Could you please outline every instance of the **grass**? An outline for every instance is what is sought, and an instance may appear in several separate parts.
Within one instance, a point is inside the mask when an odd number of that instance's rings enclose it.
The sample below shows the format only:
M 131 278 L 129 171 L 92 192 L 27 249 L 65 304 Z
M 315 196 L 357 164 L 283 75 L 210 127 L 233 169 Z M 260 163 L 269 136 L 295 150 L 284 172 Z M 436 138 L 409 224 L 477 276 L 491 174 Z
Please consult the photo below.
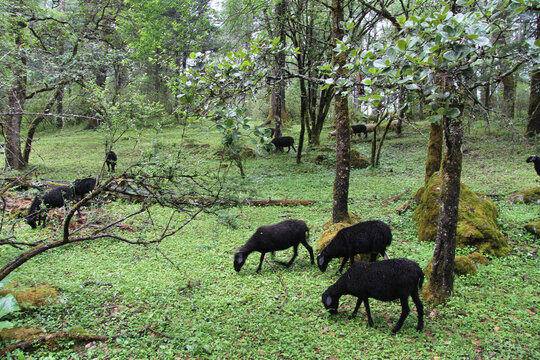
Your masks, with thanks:
M 64 246 L 50 251 L 28 262 L 11 275 L 9 280 L 32 284 L 49 283 L 61 290 L 61 300 L 53 305 L 18 313 L 11 319 L 19 325 L 41 328 L 49 333 L 80 327 L 93 334 L 116 336 L 114 340 L 89 344 L 83 349 L 63 343 L 52 351 L 45 347 L 22 355 L 29 359 L 226 359 L 504 359 L 540 358 L 538 304 L 539 271 L 536 240 L 522 229 L 524 224 L 538 217 L 538 205 L 509 204 L 507 200 L 511 192 L 538 185 L 534 170 L 525 161 L 526 156 L 539 150 L 503 133 L 476 130 L 466 135 L 463 180 L 474 191 L 497 195 L 501 229 L 514 250 L 509 257 L 493 259 L 474 276 L 456 278 L 454 295 L 447 304 L 438 308 L 426 307 L 426 326 L 423 332 L 416 331 L 416 310 L 412 311 L 400 332 L 393 337 L 390 332 L 400 313 L 399 302 L 370 301 L 375 327 L 368 327 L 363 307 L 354 320 L 347 320 L 357 300 L 347 295 L 342 298 L 338 315 L 330 316 L 321 304 L 321 293 L 337 279 L 338 261 L 332 262 L 325 273 L 310 265 L 307 250 L 299 248 L 299 256 L 290 269 L 264 263 L 262 273 L 255 274 L 259 254 L 252 254 L 239 274 L 233 270 L 233 250 L 244 243 L 259 225 L 270 224 L 289 218 L 304 219 L 310 228 L 312 246 L 331 215 L 334 170 L 332 165 L 316 166 L 308 161 L 320 150 L 308 148 L 302 164 L 297 165 L 293 154 L 272 154 L 246 160 L 246 179 L 241 179 L 233 166 L 229 170 L 229 187 L 238 197 L 317 200 L 314 205 L 303 207 L 235 207 L 220 210 L 216 215 L 202 214 L 177 235 L 156 246 L 137 247 L 110 240 Z M 393 211 L 408 198 L 384 204 L 409 189 L 411 195 L 423 184 L 426 138 L 406 127 L 404 137 L 387 139 L 381 158 L 381 167 L 351 171 L 349 210 L 366 219 L 380 219 L 390 224 L 395 238 L 388 251 L 391 257 L 408 257 L 425 267 L 432 255 L 433 243 L 418 243 L 411 210 L 400 217 Z M 31 166 L 37 166 L 41 177 L 63 180 L 94 174 L 99 170 L 104 152 L 100 133 L 67 129 L 60 133 L 44 132 L 36 143 Z M 176 149 L 182 141 L 180 130 L 167 129 L 159 133 L 131 133 L 116 145 L 120 172 L 153 147 Z M 192 167 L 211 168 L 217 166 L 213 155 L 219 146 L 219 136 L 201 124 L 187 130 L 185 137 L 197 145 L 189 147 L 186 159 Z M 124 202 L 114 202 L 100 209 L 104 216 L 127 212 L 135 206 Z M 41 235 L 18 220 L 14 231 L 20 239 L 38 239 Z M 149 238 L 153 234 L 141 223 L 134 223 L 135 232 L 127 235 Z M 0 260 L 2 266 L 20 251 L 3 247 Z M 157 208 L 152 212 L 156 221 L 165 221 L 169 211 Z M 370 148 L 368 142 L 354 142 L 352 146 L 367 155 Z M 275 254 L 281 261 L 290 258 L 291 250 Z M 324 133 L 321 139 L 331 145 Z

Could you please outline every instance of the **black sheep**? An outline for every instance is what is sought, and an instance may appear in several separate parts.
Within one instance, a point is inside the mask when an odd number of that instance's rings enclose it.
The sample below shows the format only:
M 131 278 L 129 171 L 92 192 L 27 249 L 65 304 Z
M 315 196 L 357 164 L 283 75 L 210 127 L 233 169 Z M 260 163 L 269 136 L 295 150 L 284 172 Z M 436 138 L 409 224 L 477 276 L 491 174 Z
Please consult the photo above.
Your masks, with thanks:
M 282 137 L 278 137 L 273 139 L 271 142 L 275 147 L 276 148 L 276 152 L 279 150 L 283 152 L 284 151 L 284 147 L 288 147 L 287 153 L 289 153 L 291 147 L 296 153 L 296 150 L 294 146 L 294 140 L 292 137 L 288 136 L 284 136 Z
M 79 200 L 83 198 L 88 194 L 94 190 L 96 183 L 96 178 L 92 178 L 76 179 L 72 184 L 75 199 Z
M 366 125 L 365 125 L 359 124 L 361 125 L 355 125 L 351 126 L 352 133 L 354 134 L 358 134 L 359 137 L 360 135 L 360 134 L 364 133 L 366 139 L 368 135 L 368 134 Z
M 418 318 L 417 330 L 422 330 L 424 326 L 423 317 L 423 305 L 419 297 L 418 291 L 422 286 L 424 279 L 424 275 L 419 265 L 415 262 L 404 258 L 371 262 L 357 262 L 323 293 L 322 301 L 326 309 L 333 313 L 337 313 L 340 296 L 349 294 L 358 297 L 354 311 L 349 318 L 354 318 L 362 302 L 364 302 L 369 326 L 374 326 L 369 307 L 368 298 L 372 298 L 383 301 L 388 301 L 400 299 L 402 310 L 400 318 L 392 330 L 394 334 L 401 328 L 410 311 L 407 297 L 411 296 L 417 308 Z
M 378 253 L 387 258 L 385 251 L 392 241 L 392 235 L 390 227 L 382 221 L 375 220 L 358 223 L 352 226 L 341 229 L 324 249 L 320 253 L 317 258 L 317 262 L 319 267 L 322 272 L 326 271 L 327 266 L 331 259 L 345 257 L 339 270 L 340 273 L 349 259 L 354 264 L 354 256 L 361 253 L 371 253 L 371 261 L 375 261 Z
M 259 272 L 261 269 L 264 257 L 267 252 L 273 252 L 277 250 L 283 250 L 292 247 L 294 248 L 294 253 L 290 261 L 284 265 L 287 267 L 291 266 L 297 255 L 298 245 L 301 244 L 307 249 L 310 254 L 311 264 L 314 264 L 314 256 L 312 248 L 307 241 L 309 234 L 309 230 L 305 222 L 301 220 L 296 220 L 286 220 L 272 225 L 260 226 L 244 245 L 236 249 L 234 259 L 234 269 L 239 272 L 246 260 L 248 255 L 256 250 L 261 253 L 259 265 L 256 271 Z
M 73 189 L 69 186 L 59 186 L 35 197 L 27 211 L 26 222 L 34 229 L 40 224 L 45 227 L 48 209 L 59 208 L 65 205 L 65 200 L 73 200 Z M 43 210 L 40 205 L 45 205 Z
M 111 172 L 115 172 L 115 168 L 117 161 L 117 156 L 115 152 L 111 151 L 110 151 L 106 153 L 105 163 L 106 163 L 108 171 Z
M 529 157 L 526 160 L 527 163 L 533 162 L 534 164 L 534 168 L 537 174 L 540 175 L 540 157 L 536 156 L 537 155 L 533 155 Z

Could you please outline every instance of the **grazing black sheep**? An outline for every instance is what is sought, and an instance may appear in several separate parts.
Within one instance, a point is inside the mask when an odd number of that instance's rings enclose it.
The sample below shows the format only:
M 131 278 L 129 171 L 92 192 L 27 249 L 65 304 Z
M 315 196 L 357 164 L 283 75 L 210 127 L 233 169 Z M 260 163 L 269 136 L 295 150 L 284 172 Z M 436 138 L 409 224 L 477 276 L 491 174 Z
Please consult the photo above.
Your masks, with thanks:
M 369 307 L 368 298 L 372 298 L 383 301 L 388 301 L 400 299 L 402 310 L 399 320 L 392 330 L 394 334 L 401 328 L 410 311 L 407 298 L 411 296 L 417 308 L 418 318 L 417 330 L 422 330 L 424 326 L 423 317 L 423 305 L 419 297 L 418 291 L 422 286 L 424 279 L 424 275 L 420 267 L 416 262 L 402 258 L 372 262 L 357 262 L 338 279 L 336 283 L 329 287 L 322 295 L 322 301 L 326 309 L 333 313 L 337 313 L 340 296 L 349 294 L 358 297 L 354 311 L 349 318 L 354 318 L 362 302 L 364 302 L 369 326 L 374 326 Z
M 364 133 L 366 139 L 368 135 L 368 133 L 366 125 L 359 124 L 361 125 L 355 125 L 351 126 L 352 134 L 358 134 L 359 137 L 360 135 L 360 134 Z
M 322 272 L 326 271 L 327 266 L 331 259 L 345 257 L 339 270 L 340 273 L 349 259 L 354 264 L 354 256 L 361 253 L 371 253 L 371 261 L 375 261 L 378 253 L 387 258 L 385 251 L 392 241 L 392 235 L 390 227 L 382 221 L 375 220 L 358 223 L 352 226 L 341 229 L 324 249 L 320 253 L 317 258 L 317 262 L 319 267 Z
M 82 199 L 94 189 L 96 184 L 96 178 L 95 178 L 89 177 L 91 178 L 77 179 L 73 181 L 72 186 L 74 194 L 74 198 L 78 200 Z
M 284 151 L 284 147 L 288 147 L 287 153 L 289 153 L 291 147 L 296 153 L 296 150 L 294 146 L 294 140 L 292 137 L 288 136 L 284 136 L 282 137 L 278 137 L 273 139 L 271 142 L 276 148 L 276 152 L 279 150 L 283 152 Z
M 73 192 L 71 186 L 59 186 L 35 197 L 27 211 L 26 222 L 34 229 L 40 224 L 45 227 L 48 209 L 59 208 L 65 205 L 65 200 L 73 200 Z M 40 205 L 45 205 L 43 210 Z
M 537 155 L 533 155 L 529 157 L 526 160 L 527 163 L 533 162 L 534 164 L 534 168 L 537 174 L 540 175 L 540 157 L 536 156 Z
M 259 265 L 256 271 L 259 272 L 261 269 L 264 257 L 267 252 L 273 252 L 277 250 L 283 250 L 292 247 L 294 248 L 294 253 L 290 261 L 284 265 L 287 267 L 291 266 L 297 255 L 298 244 L 302 244 L 307 249 L 310 255 L 311 264 L 314 264 L 314 256 L 312 248 L 307 241 L 309 234 L 309 230 L 305 222 L 301 220 L 296 220 L 292 219 L 283 221 L 272 225 L 260 226 L 246 243 L 242 246 L 236 249 L 234 259 L 234 269 L 239 272 L 246 260 L 248 255 L 256 250 L 261 253 Z
M 115 152 L 111 151 L 110 151 L 106 153 L 105 163 L 106 161 L 107 168 L 109 172 L 115 172 L 115 168 L 117 161 L 117 156 Z

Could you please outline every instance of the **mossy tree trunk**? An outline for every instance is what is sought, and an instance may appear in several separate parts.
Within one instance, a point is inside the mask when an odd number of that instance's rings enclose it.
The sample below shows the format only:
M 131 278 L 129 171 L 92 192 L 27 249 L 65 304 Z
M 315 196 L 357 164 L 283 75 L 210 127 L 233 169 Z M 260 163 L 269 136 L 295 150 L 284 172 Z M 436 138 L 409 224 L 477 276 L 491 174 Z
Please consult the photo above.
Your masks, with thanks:
M 342 222 L 349 219 L 348 206 L 348 196 L 350 172 L 350 143 L 351 145 L 347 95 L 344 95 L 340 89 L 336 89 L 334 103 L 336 126 L 336 169 L 333 193 L 333 197 L 332 218 L 334 223 Z M 343 24 L 344 16 L 343 0 L 332 0 L 332 32 L 334 43 L 338 40 L 342 40 L 344 36 Z M 344 66 L 346 65 L 347 57 L 346 53 L 334 53 L 333 64 L 337 66 L 336 79 L 346 76 Z
M 425 170 L 425 185 L 434 173 L 440 170 L 442 158 L 443 129 L 441 120 L 436 122 L 432 122 L 430 126 L 431 127 L 428 145 L 427 156 Z
M 441 205 L 439 214 L 437 234 L 433 258 L 433 268 L 427 285 L 424 291 L 425 295 L 427 291 L 427 300 L 435 304 L 443 303 L 451 296 L 453 289 L 456 240 L 460 190 L 461 183 L 462 155 L 463 128 L 461 116 L 455 119 L 443 118 L 443 125 L 446 149 L 446 153 L 442 165 Z M 463 107 L 459 103 L 457 107 L 462 111 Z

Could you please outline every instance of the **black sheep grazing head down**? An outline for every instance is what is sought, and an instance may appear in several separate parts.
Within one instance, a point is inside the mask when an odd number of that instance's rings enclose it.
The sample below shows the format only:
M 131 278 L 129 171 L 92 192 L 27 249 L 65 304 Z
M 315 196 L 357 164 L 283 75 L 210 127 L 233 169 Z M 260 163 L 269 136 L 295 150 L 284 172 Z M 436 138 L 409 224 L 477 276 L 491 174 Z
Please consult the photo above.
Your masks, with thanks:
M 534 163 L 534 168 L 538 175 L 540 175 L 540 157 L 536 156 L 537 155 L 532 155 L 526 159 L 526 162 L 529 163 L 531 162 Z
M 236 272 L 239 272 L 244 264 L 247 258 L 243 252 L 237 251 L 236 253 L 235 251 L 234 264 L 234 268 Z
M 337 314 L 337 310 L 339 305 L 339 297 L 333 297 L 328 293 L 329 291 L 328 290 L 323 293 L 322 297 L 322 301 L 324 306 L 326 310 L 328 310 L 330 314 Z

